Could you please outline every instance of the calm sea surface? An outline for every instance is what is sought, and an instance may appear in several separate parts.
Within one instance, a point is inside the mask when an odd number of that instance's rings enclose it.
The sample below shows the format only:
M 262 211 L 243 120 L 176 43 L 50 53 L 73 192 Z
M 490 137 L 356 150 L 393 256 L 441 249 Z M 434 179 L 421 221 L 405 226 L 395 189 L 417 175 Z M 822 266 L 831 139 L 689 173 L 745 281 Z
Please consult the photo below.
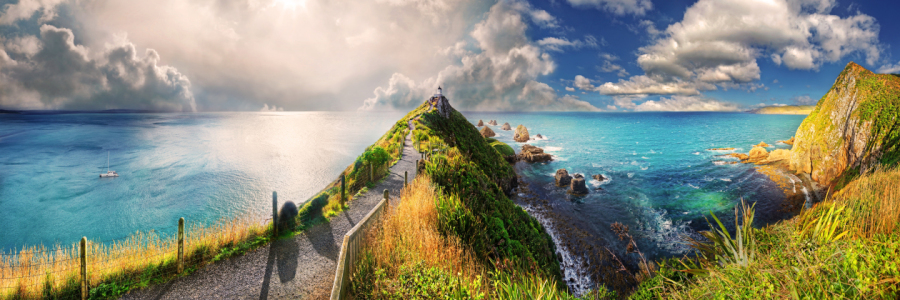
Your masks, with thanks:
M 280 201 L 304 202 L 337 176 L 362 150 L 380 137 L 403 113 L 306 112 L 292 113 L 111 114 L 0 115 L 0 251 L 33 244 L 73 243 L 83 236 L 100 241 L 122 238 L 138 230 L 174 233 L 179 216 L 191 222 L 211 223 L 223 218 L 247 214 L 264 219 L 271 210 L 271 191 L 278 191 Z M 617 220 L 638 231 L 641 249 L 652 254 L 677 254 L 685 250 L 678 237 L 706 226 L 702 218 L 709 210 L 726 214 L 741 197 L 758 203 L 758 218 L 766 222 L 779 219 L 781 192 L 751 165 L 720 163 L 730 159 L 717 157 L 728 152 L 704 150 L 713 147 L 734 147 L 744 153 L 761 140 L 780 148 L 789 148 L 774 141 L 790 138 L 805 116 L 758 115 L 738 113 L 464 113 L 472 121 L 495 119 L 500 123 L 524 124 L 533 135 L 539 133 L 546 138 L 529 142 L 556 156 L 554 161 L 546 164 L 520 165 L 520 171 L 542 196 L 568 200 L 575 218 L 585 219 L 600 232 Z M 585 197 L 572 197 L 552 185 L 554 172 L 565 167 L 570 173 L 603 174 L 611 181 L 587 181 L 592 193 Z M 521 144 L 512 141 L 512 132 L 494 129 L 500 139 L 518 149 Z M 106 169 L 107 150 L 110 154 L 110 167 L 121 175 L 117 178 L 98 178 Z
M 271 192 L 278 191 L 280 201 L 303 202 L 328 184 L 369 145 L 377 140 L 403 113 L 312 112 L 280 113 L 120 114 L 0 115 L 0 250 L 38 244 L 72 244 L 83 236 L 100 241 L 122 238 L 139 230 L 170 234 L 176 231 L 178 218 L 183 217 L 189 222 L 212 223 L 224 217 L 247 215 L 263 218 L 271 213 Z M 121 175 L 117 178 L 98 178 L 107 168 L 107 151 L 110 156 L 110 168 Z

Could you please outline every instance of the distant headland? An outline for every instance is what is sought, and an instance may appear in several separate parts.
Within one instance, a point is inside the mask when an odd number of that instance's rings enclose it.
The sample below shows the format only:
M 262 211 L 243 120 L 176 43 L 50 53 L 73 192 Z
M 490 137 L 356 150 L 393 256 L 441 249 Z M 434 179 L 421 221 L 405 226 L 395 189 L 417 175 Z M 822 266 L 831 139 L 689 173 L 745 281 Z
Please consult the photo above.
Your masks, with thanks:
M 802 115 L 808 115 L 815 109 L 815 105 L 787 105 L 783 106 L 767 106 L 747 111 L 747 112 L 757 114 L 779 114 Z

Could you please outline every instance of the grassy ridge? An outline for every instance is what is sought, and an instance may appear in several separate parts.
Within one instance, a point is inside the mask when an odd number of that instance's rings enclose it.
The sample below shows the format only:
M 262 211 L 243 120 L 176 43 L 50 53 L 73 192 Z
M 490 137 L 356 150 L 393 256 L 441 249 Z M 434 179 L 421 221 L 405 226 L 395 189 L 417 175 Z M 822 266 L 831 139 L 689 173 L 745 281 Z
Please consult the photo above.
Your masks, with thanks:
M 820 203 L 793 219 L 760 229 L 753 229 L 751 238 L 756 244 L 755 258 L 746 266 L 734 263 L 727 263 L 708 257 L 673 259 L 662 262 L 657 276 L 643 283 L 632 299 L 759 299 L 778 298 L 831 299 L 840 298 L 863 299 L 895 299 L 900 296 L 900 222 L 900 188 L 895 183 L 900 181 L 900 169 L 864 174 L 830 199 Z

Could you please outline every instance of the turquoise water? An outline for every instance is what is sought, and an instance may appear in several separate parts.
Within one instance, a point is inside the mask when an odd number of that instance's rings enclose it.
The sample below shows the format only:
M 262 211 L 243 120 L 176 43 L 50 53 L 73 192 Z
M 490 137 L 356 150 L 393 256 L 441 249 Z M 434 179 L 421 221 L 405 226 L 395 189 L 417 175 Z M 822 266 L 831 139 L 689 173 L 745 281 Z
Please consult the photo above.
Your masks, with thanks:
M 122 238 L 137 230 L 175 233 L 178 218 L 183 217 L 189 222 L 212 223 L 224 217 L 247 215 L 263 219 L 271 213 L 271 192 L 279 191 L 279 201 L 303 202 L 328 184 L 369 145 L 378 139 L 403 113 L 306 112 L 298 113 L 114 114 L 51 114 L 29 115 L 0 114 L 0 251 L 28 245 L 71 244 L 86 235 L 89 239 L 104 241 Z M 107 169 L 107 151 L 109 151 L 111 168 L 121 175 L 117 178 L 98 178 Z
M 266 218 L 271 210 L 271 191 L 279 191 L 279 201 L 305 201 L 338 175 L 362 150 L 380 137 L 403 113 L 310 112 L 299 113 L 108 114 L 0 115 L 0 251 L 35 244 L 73 243 L 83 236 L 99 241 L 117 239 L 139 230 L 174 233 L 179 216 L 191 222 L 212 223 L 222 218 L 243 215 Z M 705 151 L 712 147 L 734 147 L 745 153 L 760 140 L 787 149 L 774 141 L 790 138 L 804 117 L 723 113 L 464 113 L 474 124 L 480 119 L 525 125 L 533 135 L 539 133 L 547 139 L 528 142 L 556 155 L 553 163 L 528 165 L 520 163 L 517 168 L 541 195 L 568 203 L 564 209 L 585 228 L 609 239 L 609 223 L 621 221 L 636 231 L 641 249 L 653 255 L 682 253 L 685 249 L 679 237 L 705 227 L 704 214 L 711 210 L 726 214 L 741 197 L 757 203 L 758 219 L 767 223 L 781 218 L 781 193 L 766 177 L 756 172 L 752 165 L 714 163 L 729 159 L 716 157 L 727 152 Z M 554 172 L 560 168 L 587 175 L 600 173 L 612 179 L 604 182 L 588 181 L 589 188 L 602 187 L 585 197 L 572 197 L 552 185 Z M 110 154 L 111 169 L 121 174 L 119 178 L 98 178 L 105 171 L 107 150 Z M 493 128 L 502 140 L 519 149 L 519 143 L 512 142 L 512 132 L 499 130 L 499 126 Z
M 628 225 L 637 237 L 640 249 L 651 256 L 683 254 L 688 248 L 681 239 L 685 235 L 696 235 L 696 231 L 707 228 L 704 218 L 711 210 L 727 221 L 739 199 L 757 203 L 757 225 L 774 222 L 786 216 L 782 207 L 784 195 L 769 178 L 757 172 L 754 165 L 725 163 L 736 159 L 720 156 L 734 151 L 708 151 L 709 148 L 734 147 L 736 152 L 746 153 L 761 141 L 774 145 L 767 150 L 791 147 L 777 142 L 792 137 L 805 116 L 696 112 L 661 113 L 465 113 L 474 125 L 480 120 L 497 120 L 500 125 L 508 121 L 514 128 L 520 124 L 525 125 L 532 136 L 540 134 L 546 139 L 527 141 L 554 155 L 554 161 L 544 164 L 517 164 L 518 170 L 540 196 L 553 200 L 566 199 L 566 205 L 554 205 L 565 217 L 576 221 L 579 227 L 607 240 L 616 239 L 608 228 L 610 224 L 617 221 Z M 553 174 L 562 167 L 570 173 L 583 173 L 592 192 L 583 198 L 566 194 L 564 189 L 555 187 Z M 499 140 L 509 143 L 518 152 L 522 144 L 512 141 L 513 131 L 499 130 L 500 126 L 492 126 Z M 601 182 L 589 178 L 594 174 L 601 174 L 611 179 Z

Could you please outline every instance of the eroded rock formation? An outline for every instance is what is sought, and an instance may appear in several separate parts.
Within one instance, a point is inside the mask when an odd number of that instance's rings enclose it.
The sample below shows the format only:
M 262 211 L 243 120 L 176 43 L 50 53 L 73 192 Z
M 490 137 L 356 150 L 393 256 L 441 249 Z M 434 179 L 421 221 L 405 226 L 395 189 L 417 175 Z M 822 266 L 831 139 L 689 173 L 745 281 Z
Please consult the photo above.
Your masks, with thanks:
M 568 173 L 566 169 L 558 169 L 556 172 L 555 178 L 555 182 L 556 186 L 561 187 L 565 187 L 570 185 L 572 180 L 572 178 Z
M 488 127 L 486 126 L 485 126 L 480 130 L 480 134 L 485 138 L 492 137 L 496 136 L 495 132 Z
M 517 142 L 527 142 L 530 138 L 528 131 L 526 127 L 521 124 L 517 126 L 513 139 Z
M 552 155 L 545 153 L 541 148 L 533 146 L 527 144 L 522 146 L 521 152 L 517 156 L 519 161 L 524 161 L 532 163 L 537 162 L 544 162 L 552 160 Z

